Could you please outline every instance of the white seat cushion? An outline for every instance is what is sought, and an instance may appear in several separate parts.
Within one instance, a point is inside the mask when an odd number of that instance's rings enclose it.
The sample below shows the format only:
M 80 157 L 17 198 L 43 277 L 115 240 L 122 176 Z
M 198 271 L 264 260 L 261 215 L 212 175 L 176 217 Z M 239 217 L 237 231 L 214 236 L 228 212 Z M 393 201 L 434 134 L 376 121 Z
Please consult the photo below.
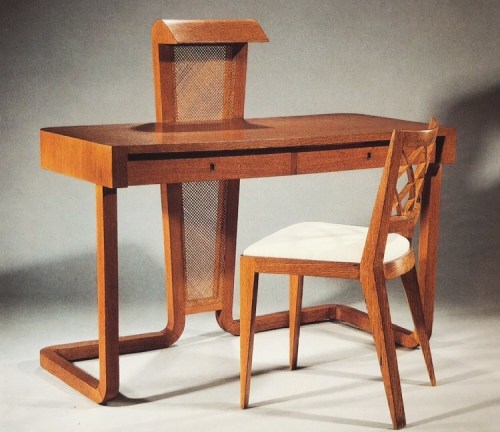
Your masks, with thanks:
M 304 222 L 289 226 L 258 241 L 244 250 L 243 255 L 252 256 L 325 261 L 360 263 L 366 239 L 368 228 L 364 227 L 320 222 Z M 406 254 L 410 247 L 409 241 L 399 234 L 389 233 L 385 253 L 384 262 L 392 261 Z

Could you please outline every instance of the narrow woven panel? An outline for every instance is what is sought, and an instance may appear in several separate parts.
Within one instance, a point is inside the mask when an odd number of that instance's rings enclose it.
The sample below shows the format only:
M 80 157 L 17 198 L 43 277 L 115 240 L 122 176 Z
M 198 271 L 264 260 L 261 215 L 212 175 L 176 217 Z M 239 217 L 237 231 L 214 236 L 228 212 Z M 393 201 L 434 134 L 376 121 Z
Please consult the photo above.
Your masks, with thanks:
M 225 212 L 227 200 L 227 190 L 225 182 L 211 181 L 210 182 L 186 183 L 182 184 L 184 220 L 185 268 L 185 294 L 188 307 L 192 307 L 210 305 L 221 301 L 222 291 L 222 281 L 224 266 L 224 251 L 225 239 L 224 230 Z
M 227 73 L 227 69 L 234 68 L 234 62 L 227 58 L 229 48 L 224 45 L 177 45 L 174 49 L 175 73 L 175 109 L 177 122 L 197 122 L 218 121 L 224 119 L 224 112 L 233 112 L 233 106 L 223 106 L 227 104 L 232 105 L 232 97 L 225 101 L 225 85 L 232 91 L 233 87 L 233 82 L 226 83 L 226 79 L 233 79 L 235 73 Z
M 227 201 L 227 181 L 211 181 L 209 182 L 186 183 L 182 184 L 184 228 L 184 272 L 186 304 L 188 308 L 201 307 L 207 309 L 222 301 L 222 287 L 224 267 L 225 237 L 225 224 Z M 176 45 L 174 48 L 175 116 L 177 123 L 190 123 L 220 121 L 232 117 L 234 109 L 233 100 L 235 69 L 232 48 L 227 45 Z

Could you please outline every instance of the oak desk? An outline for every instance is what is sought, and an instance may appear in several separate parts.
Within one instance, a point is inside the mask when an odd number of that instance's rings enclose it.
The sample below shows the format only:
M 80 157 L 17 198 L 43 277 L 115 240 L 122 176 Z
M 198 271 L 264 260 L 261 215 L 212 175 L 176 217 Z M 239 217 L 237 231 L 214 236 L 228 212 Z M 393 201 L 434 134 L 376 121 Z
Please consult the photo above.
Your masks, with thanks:
M 41 163 L 44 168 L 94 183 L 96 187 L 97 217 L 97 269 L 99 341 L 80 342 L 44 348 L 41 352 L 41 365 L 93 400 L 102 403 L 117 396 L 119 382 L 118 355 L 168 347 L 178 339 L 183 331 L 186 314 L 213 309 L 222 328 L 237 336 L 240 326 L 232 315 L 239 179 L 339 171 L 383 166 L 392 129 L 425 129 L 427 124 L 358 114 L 328 114 L 322 115 L 253 119 L 236 119 L 200 124 L 174 124 L 160 123 L 46 128 L 41 131 Z M 118 283 L 117 188 L 147 184 L 161 184 L 164 229 L 168 319 L 166 329 L 157 332 L 123 337 L 118 337 Z M 424 191 L 419 244 L 419 268 L 429 335 L 432 331 L 436 270 L 437 245 L 442 164 L 454 163 L 456 141 L 454 128 L 440 127 L 435 161 L 430 168 Z M 332 304 L 303 309 L 302 323 L 327 320 L 347 322 L 367 331 L 370 327 L 366 314 L 346 306 Z M 227 182 L 226 206 L 216 204 L 210 208 L 212 198 L 202 199 L 200 190 L 184 191 L 191 184 L 211 185 L 214 180 Z M 288 326 L 288 311 L 258 317 L 257 329 L 262 330 Z M 183 213 L 183 194 L 192 193 L 194 205 L 202 206 L 201 217 L 191 222 Z M 100 380 L 95 379 L 72 363 L 98 357 L 100 362 Z M 409 347 L 417 346 L 411 331 L 393 326 L 397 343 Z M 211 227 L 201 243 L 196 235 L 204 226 L 204 222 Z M 211 260 L 208 269 L 196 266 L 208 256 Z M 197 289 L 206 285 L 211 292 L 199 294 Z M 196 234 L 186 234 L 188 224 Z

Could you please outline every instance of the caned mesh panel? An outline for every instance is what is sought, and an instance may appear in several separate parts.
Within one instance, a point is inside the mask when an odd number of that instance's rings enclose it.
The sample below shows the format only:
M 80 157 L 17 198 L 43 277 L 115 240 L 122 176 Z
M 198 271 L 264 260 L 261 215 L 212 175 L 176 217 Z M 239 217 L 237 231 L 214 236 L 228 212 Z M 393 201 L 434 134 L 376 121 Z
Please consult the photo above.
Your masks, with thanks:
M 201 306 L 220 302 L 222 293 L 222 280 L 224 268 L 224 252 L 225 238 L 224 231 L 225 212 L 227 201 L 227 189 L 224 182 L 213 181 L 209 182 L 186 183 L 182 184 L 184 221 L 185 259 L 185 285 L 186 301 L 188 306 Z
M 195 122 L 218 121 L 228 117 L 225 113 L 233 113 L 233 97 L 227 97 L 226 88 L 232 92 L 234 85 L 234 63 L 230 57 L 231 53 L 231 47 L 224 45 L 176 45 L 174 49 L 175 75 L 175 109 L 177 122 Z
M 222 286 L 224 270 L 225 236 L 225 224 L 227 201 L 227 181 L 211 181 L 209 182 L 183 183 L 182 188 L 185 254 L 184 259 L 184 272 L 186 304 L 188 308 L 209 308 L 222 301 Z M 233 103 L 235 70 L 232 47 L 228 45 L 176 45 L 174 49 L 175 121 L 179 123 L 191 123 L 219 121 L 232 118 L 234 109 Z

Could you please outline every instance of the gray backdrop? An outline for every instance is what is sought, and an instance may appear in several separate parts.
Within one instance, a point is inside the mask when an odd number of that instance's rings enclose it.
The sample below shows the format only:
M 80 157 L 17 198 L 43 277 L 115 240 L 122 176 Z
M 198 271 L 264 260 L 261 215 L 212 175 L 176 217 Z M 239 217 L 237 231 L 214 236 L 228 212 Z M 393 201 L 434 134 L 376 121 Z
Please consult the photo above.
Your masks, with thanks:
M 458 127 L 457 164 L 446 167 L 444 175 L 438 281 L 438 313 L 462 314 L 467 313 L 496 314 L 500 311 L 499 276 L 500 251 L 500 137 L 499 133 L 500 69 L 500 1 L 358 1 L 352 0 L 156 1 L 36 1 L 2 0 L 0 4 L 1 58 L 0 99 L 0 300 L 4 319 L 23 319 L 32 307 L 58 303 L 71 307 L 95 304 L 95 240 L 94 187 L 90 184 L 40 170 L 38 129 L 48 126 L 154 121 L 154 107 L 150 31 L 154 19 L 257 18 L 271 43 L 250 45 L 246 105 L 246 117 L 342 112 L 355 112 L 424 121 L 434 114 L 441 123 Z M 369 170 L 334 174 L 242 181 L 238 242 L 238 253 L 252 241 L 285 224 L 306 219 L 367 223 L 380 170 Z M 119 216 L 121 301 L 148 314 L 148 308 L 163 308 L 163 256 L 158 186 L 123 189 L 119 193 Z M 358 301 L 360 294 L 350 283 L 318 281 L 309 282 L 305 302 L 311 304 L 327 300 Z M 262 293 L 260 308 L 272 310 L 287 305 L 284 280 L 282 289 Z M 262 284 L 281 284 L 267 278 Z

